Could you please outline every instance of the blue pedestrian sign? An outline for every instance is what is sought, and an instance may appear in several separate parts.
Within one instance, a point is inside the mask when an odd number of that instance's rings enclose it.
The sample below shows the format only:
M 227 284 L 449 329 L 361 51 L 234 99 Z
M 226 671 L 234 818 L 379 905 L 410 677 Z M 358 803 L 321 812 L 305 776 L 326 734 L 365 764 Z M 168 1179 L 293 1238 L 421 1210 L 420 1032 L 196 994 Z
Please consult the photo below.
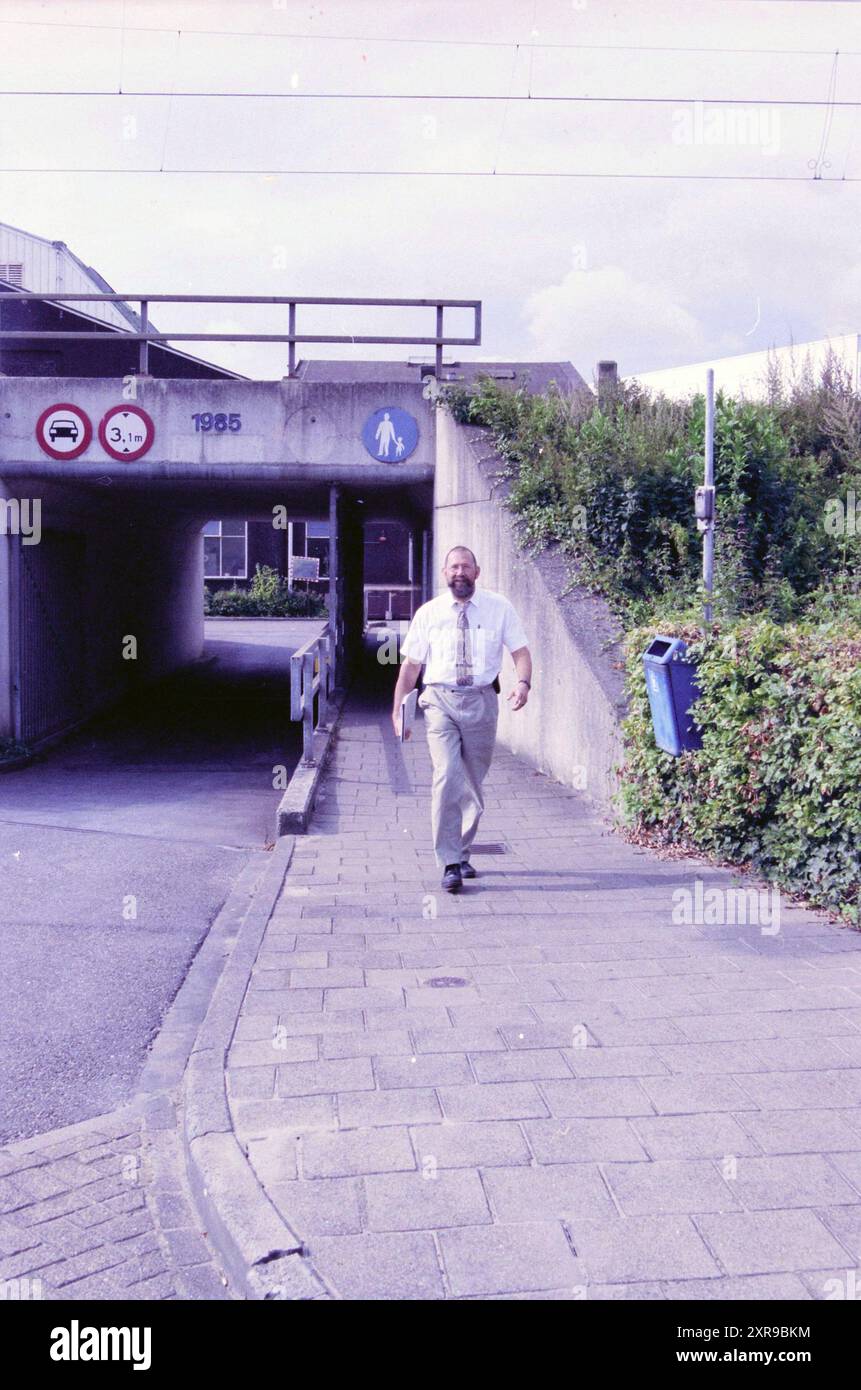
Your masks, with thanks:
M 417 421 L 407 412 L 397 407 L 389 406 L 378 410 L 368 417 L 363 427 L 362 438 L 366 449 L 374 458 L 381 461 L 396 462 L 404 460 L 412 454 L 418 443 L 419 433 Z

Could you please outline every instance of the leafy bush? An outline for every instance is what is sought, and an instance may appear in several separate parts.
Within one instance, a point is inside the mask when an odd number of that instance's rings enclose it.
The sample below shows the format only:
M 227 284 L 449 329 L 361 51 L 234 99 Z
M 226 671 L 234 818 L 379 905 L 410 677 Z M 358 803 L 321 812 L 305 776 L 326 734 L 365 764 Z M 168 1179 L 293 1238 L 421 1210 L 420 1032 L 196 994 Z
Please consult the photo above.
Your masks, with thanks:
M 488 427 L 503 460 L 503 475 L 511 481 L 507 500 L 524 545 L 556 542 L 570 555 L 576 580 L 600 592 L 629 623 L 647 620 L 656 606 L 684 607 L 698 590 L 702 548 L 693 513 L 693 494 L 703 475 L 705 397 L 677 403 L 622 383 L 600 407 L 593 396 L 570 399 L 553 390 L 541 396 L 506 389 L 487 377 L 471 389 L 450 388 L 444 397 L 458 420 Z M 831 362 L 816 385 L 804 378 L 782 393 L 777 379 L 767 403 L 716 397 L 715 472 L 718 499 L 716 534 L 716 612 L 726 618 L 763 610 L 780 621 L 801 615 L 808 598 L 829 575 L 861 588 L 861 545 L 853 537 L 831 534 L 825 524 L 826 502 L 855 490 L 861 499 L 861 404 L 839 366 Z
M 743 619 L 721 627 L 703 638 L 688 621 L 664 621 L 632 631 L 628 636 L 629 717 L 622 726 L 627 757 L 620 799 L 627 822 L 634 834 L 654 843 L 703 850 L 723 861 L 746 863 L 789 891 L 858 922 L 861 905 L 861 600 L 845 600 L 841 615 L 780 626 L 767 617 Z M 703 748 L 675 757 L 658 749 L 654 741 L 641 653 L 657 631 L 687 638 L 703 693 L 695 707 L 703 738 Z
M 235 587 L 211 592 L 205 585 L 204 602 L 204 613 L 211 616 L 298 617 L 325 617 L 327 610 L 323 597 L 315 592 L 307 592 L 290 589 L 285 578 L 272 567 L 258 565 L 250 587 L 246 589 Z

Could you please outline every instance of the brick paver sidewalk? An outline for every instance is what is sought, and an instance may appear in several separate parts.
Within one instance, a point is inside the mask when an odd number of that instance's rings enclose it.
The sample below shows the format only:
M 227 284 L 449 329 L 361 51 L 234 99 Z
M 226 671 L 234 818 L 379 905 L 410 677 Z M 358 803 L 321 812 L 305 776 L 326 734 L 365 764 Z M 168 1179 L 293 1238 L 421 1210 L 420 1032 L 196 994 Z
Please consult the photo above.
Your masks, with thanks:
M 861 936 L 783 903 L 780 927 L 674 922 L 674 890 L 731 889 L 734 876 L 691 861 L 663 862 L 621 841 L 596 819 L 581 796 L 541 775 L 499 746 L 489 778 L 474 879 L 458 897 L 442 893 L 429 842 L 429 763 L 422 724 L 403 752 L 392 737 L 387 709 L 354 699 L 347 708 L 311 835 L 299 839 L 278 905 L 268 925 L 228 1060 L 233 1122 L 259 1177 L 334 1294 L 347 1298 L 799 1298 L 840 1296 L 861 1258 Z
M 0 1302 L 40 1300 L 101 1300 L 226 1299 L 232 1296 L 194 1211 L 185 1184 L 180 1139 L 173 1123 L 152 1130 L 132 1107 L 0 1148 Z

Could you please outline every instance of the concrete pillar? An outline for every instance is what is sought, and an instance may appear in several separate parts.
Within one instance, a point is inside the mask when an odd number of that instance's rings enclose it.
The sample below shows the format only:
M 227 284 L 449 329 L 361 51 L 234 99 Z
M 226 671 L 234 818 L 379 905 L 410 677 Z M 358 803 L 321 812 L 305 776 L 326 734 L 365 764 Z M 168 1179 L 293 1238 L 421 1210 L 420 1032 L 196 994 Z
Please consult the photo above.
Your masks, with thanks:
M 17 601 L 13 580 L 13 548 L 18 538 L 12 535 L 0 534 L 0 738 L 15 738 L 15 710 L 14 687 L 15 675 L 14 644 L 16 628 L 13 606 Z M 0 496 L 6 495 L 0 482 Z
M 596 385 L 599 404 L 603 404 L 613 396 L 618 385 L 618 366 L 616 361 L 608 360 L 602 360 L 597 363 L 596 374 Z

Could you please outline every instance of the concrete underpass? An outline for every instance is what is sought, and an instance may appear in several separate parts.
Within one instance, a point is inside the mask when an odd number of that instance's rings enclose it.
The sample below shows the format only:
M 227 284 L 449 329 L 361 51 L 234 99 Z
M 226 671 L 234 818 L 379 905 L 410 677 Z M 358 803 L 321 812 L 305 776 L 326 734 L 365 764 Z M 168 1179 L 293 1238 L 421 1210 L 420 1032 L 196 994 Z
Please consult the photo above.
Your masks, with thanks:
M 285 518 L 329 518 L 331 606 L 338 686 L 347 684 L 363 639 L 363 525 L 393 517 L 411 526 L 417 567 L 426 577 L 432 493 L 432 417 L 418 387 L 411 390 L 411 411 L 422 415 L 422 446 L 417 463 L 378 466 L 353 444 L 362 420 L 379 403 L 379 387 L 308 388 L 292 383 L 139 381 L 137 401 L 155 422 L 155 444 L 145 460 L 122 463 L 105 455 L 62 461 L 44 457 L 33 428 L 47 405 L 72 402 L 93 422 L 122 400 L 122 381 L 0 380 L 3 443 L 0 497 L 20 502 L 18 534 L 9 511 L 0 544 L 0 735 L 36 750 L 35 761 L 0 777 L 0 930 L 4 944 L 0 996 L 0 1141 L 35 1134 L 113 1109 L 133 1092 L 147 1049 L 208 928 L 244 869 L 264 868 L 274 837 L 281 789 L 302 755 L 301 725 L 290 722 L 289 655 L 322 629 L 325 620 L 204 620 L 203 524 L 213 516 L 238 516 L 282 526 Z M 239 415 L 243 428 L 234 438 L 194 435 L 191 416 L 204 405 Z

